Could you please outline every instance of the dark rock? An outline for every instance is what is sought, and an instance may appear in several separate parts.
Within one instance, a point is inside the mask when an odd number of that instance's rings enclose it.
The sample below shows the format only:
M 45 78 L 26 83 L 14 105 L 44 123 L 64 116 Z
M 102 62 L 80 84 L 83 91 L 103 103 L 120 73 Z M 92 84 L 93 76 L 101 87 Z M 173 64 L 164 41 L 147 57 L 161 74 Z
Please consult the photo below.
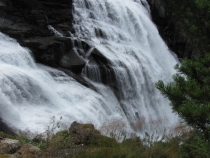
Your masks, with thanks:
M 14 135 L 15 134 L 14 130 L 10 127 L 0 118 L 0 131 L 6 133 L 7 134 Z
M 82 77 L 79 75 L 75 74 L 68 70 L 60 67 L 55 68 L 64 72 L 68 75 L 75 79 L 76 81 L 84 86 L 89 88 L 95 91 L 97 91 L 97 90 L 92 84 L 87 81 Z
M 41 63 L 47 65 L 55 67 L 62 67 L 70 70 L 76 73 L 80 73 L 83 67 L 85 66 L 86 62 L 83 57 L 79 55 L 77 51 L 73 48 L 72 43 L 70 38 L 50 36 L 51 37 L 35 37 L 31 39 L 26 39 L 22 45 L 29 47 L 30 47 L 36 60 Z
M 26 16 L 27 21 L 32 24 L 36 24 L 42 26 L 49 24 L 48 23 L 48 17 L 44 14 L 40 14 L 38 15 L 32 15 Z
M 82 68 L 85 66 L 86 62 L 83 58 L 79 56 L 77 52 L 73 49 L 63 55 L 61 58 L 60 63 L 61 66 L 65 68 L 70 69 L 74 72 L 77 73 L 81 73 Z
M 55 29 L 60 31 L 64 35 L 68 37 L 70 36 L 69 31 L 73 30 L 72 27 L 72 0 L 63 0 L 59 1 L 51 0 L 31 0 L 33 1 L 22 0 L 18 1 L 14 0 L 8 0 L 9 5 L 5 5 L 1 0 L 0 7 L 3 7 L 7 9 L 1 10 L 0 19 L 0 28 L 2 32 L 16 39 L 19 43 L 21 45 L 30 49 L 36 61 L 43 64 L 54 67 L 61 67 L 70 70 L 75 73 L 79 74 L 86 63 L 85 58 L 84 52 L 77 46 L 79 46 L 78 42 L 74 42 L 76 47 L 79 49 L 73 49 L 72 41 L 70 38 L 62 37 L 58 37 L 54 34 L 53 30 L 50 30 L 47 25 L 52 25 Z M 83 41 L 82 40 L 81 45 L 84 45 L 84 51 L 86 51 L 90 46 Z
M 149 3 L 151 7 L 152 15 L 153 20 L 157 26 L 160 33 L 160 34 L 165 41 L 168 46 L 172 51 L 176 53 L 179 58 L 195 58 L 197 55 L 198 57 L 199 52 L 194 46 L 192 41 L 183 33 L 181 29 L 177 24 L 175 19 L 173 19 L 171 14 L 165 9 L 165 5 L 163 1 L 164 0 L 147 0 Z

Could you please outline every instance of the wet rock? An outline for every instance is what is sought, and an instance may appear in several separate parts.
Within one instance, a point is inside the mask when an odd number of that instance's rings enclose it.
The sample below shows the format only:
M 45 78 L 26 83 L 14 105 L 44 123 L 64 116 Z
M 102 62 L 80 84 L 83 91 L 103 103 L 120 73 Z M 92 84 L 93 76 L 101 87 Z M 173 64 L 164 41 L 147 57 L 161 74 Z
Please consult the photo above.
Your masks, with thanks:
M 36 24 L 42 26 L 49 24 L 48 23 L 48 19 L 47 15 L 43 14 L 40 14 L 36 15 L 32 15 L 26 16 L 27 21 L 32 24 Z
M 73 48 L 70 38 L 62 37 L 37 37 L 32 39 L 28 39 L 23 42 L 25 42 L 24 46 L 30 46 L 31 49 L 36 60 L 41 63 L 54 67 L 60 67 L 68 69 L 76 73 L 81 73 L 82 68 L 85 66 L 86 62 L 82 56 L 80 56 L 78 52 L 74 49 Z
M 70 69 L 74 72 L 77 73 L 81 73 L 83 67 L 85 66 L 86 62 L 73 48 L 72 50 L 71 50 L 63 55 L 60 61 L 60 65 L 65 68 Z
M 161 36 L 162 36 L 165 41 L 170 49 L 174 52 L 176 53 L 179 58 L 193 58 L 197 56 L 198 56 L 199 52 L 194 46 L 192 41 L 185 35 L 177 24 L 175 19 L 173 19 L 171 14 L 165 9 L 165 5 L 163 1 L 164 0 L 147 0 L 149 3 L 151 7 L 152 15 L 153 20 L 157 26 Z
M 18 1 L 14 0 L 6 0 L 8 5 L 5 4 L 4 0 L 0 0 L 0 7 L 5 8 L 0 11 L 0 28 L 2 32 L 16 39 L 21 45 L 30 49 L 36 61 L 43 64 L 54 67 L 60 67 L 65 68 L 75 73 L 79 74 L 86 63 L 84 56 L 85 53 L 80 50 L 83 50 L 79 48 L 80 44 L 84 46 L 85 52 L 90 46 L 83 41 L 79 43 L 80 42 L 75 41 L 75 47 L 78 47 L 78 49 L 73 49 L 72 41 L 69 37 L 70 35 L 69 31 L 73 30 L 72 25 L 72 0 L 63 0 L 59 1 L 53 0 L 31 0 L 33 1 L 21 0 Z M 53 31 L 49 29 L 48 25 L 50 25 L 67 37 L 58 37 Z
M 14 130 L 9 126 L 0 118 L 0 131 L 8 134 L 13 135 L 15 134 Z

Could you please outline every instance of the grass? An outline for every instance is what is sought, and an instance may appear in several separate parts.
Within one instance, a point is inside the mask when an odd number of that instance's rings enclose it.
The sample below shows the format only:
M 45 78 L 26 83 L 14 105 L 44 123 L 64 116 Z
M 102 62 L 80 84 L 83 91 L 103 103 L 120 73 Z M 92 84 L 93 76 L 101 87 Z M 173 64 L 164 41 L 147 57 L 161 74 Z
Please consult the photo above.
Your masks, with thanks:
M 104 124 L 101 129 L 102 132 L 95 129 L 91 135 L 88 139 L 84 139 L 84 144 L 74 144 L 74 135 L 67 130 L 56 132 L 59 127 L 59 123 L 51 122 L 54 125 L 48 126 L 51 128 L 47 128 L 46 132 L 36 135 L 34 138 L 28 137 L 32 135 L 29 131 L 23 132 L 16 138 L 23 144 L 29 143 L 40 148 L 42 151 L 43 157 L 48 157 L 55 158 L 59 157 L 84 158 L 179 158 L 202 157 L 207 158 L 210 156 L 208 153 L 210 148 L 209 144 L 202 139 L 197 132 L 195 132 L 184 125 L 178 126 L 171 130 L 172 135 L 166 135 L 161 139 L 154 142 L 151 137 L 146 137 L 143 139 L 137 137 L 129 138 L 124 137 L 122 138 L 124 130 L 125 124 L 120 121 L 115 120 L 108 124 Z M 89 131 L 91 126 L 90 124 L 83 124 L 82 126 L 85 130 Z M 9 155 L 0 155 L 0 158 L 7 157 Z M 155 121 L 156 125 L 163 121 Z M 104 133 L 110 137 L 108 137 L 103 135 L 100 133 Z M 178 136 L 174 137 L 175 133 Z M 154 123 L 152 120 L 151 123 Z
M 11 156 L 7 154 L 3 154 L 5 155 L 0 155 L 0 158 L 10 158 Z

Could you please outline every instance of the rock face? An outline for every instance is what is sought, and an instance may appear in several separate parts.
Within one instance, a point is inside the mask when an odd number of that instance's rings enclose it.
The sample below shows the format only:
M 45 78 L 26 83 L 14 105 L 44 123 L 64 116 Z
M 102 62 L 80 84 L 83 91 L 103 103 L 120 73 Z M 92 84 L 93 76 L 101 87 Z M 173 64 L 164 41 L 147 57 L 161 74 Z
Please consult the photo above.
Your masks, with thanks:
M 72 23 L 72 0 L 63 0 L 59 1 L 51 0 L 31 0 L 33 1 L 21 0 L 18 1 L 14 0 L 0 0 L 0 31 L 18 40 L 19 43 L 23 46 L 30 48 L 37 62 L 54 67 L 61 67 L 66 68 L 76 73 L 80 73 L 85 64 L 84 60 L 77 52 L 73 51 L 73 47 L 72 42 L 70 38 L 70 31 L 73 32 Z
M 165 8 L 165 6 L 163 0 L 147 0 L 149 3 L 151 7 L 152 16 L 153 20 L 157 26 L 161 35 L 171 50 L 176 53 L 179 58 L 194 58 L 199 55 L 199 51 L 193 46 L 193 42 L 184 34 L 176 23 L 175 18 L 174 20 L 170 14 L 169 14 Z
M 0 131 L 4 132 L 8 134 L 13 135 L 14 133 L 12 128 L 11 128 L 3 122 L 3 121 L 0 117 Z

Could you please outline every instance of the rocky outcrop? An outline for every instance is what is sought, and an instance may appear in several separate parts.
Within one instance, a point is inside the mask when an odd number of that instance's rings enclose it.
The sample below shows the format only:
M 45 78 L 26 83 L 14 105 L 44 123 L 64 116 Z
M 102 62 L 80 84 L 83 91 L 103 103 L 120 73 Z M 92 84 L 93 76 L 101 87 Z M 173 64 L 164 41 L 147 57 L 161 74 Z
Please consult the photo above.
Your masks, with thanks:
M 18 158 L 18 157 L 25 158 L 38 158 L 42 157 L 42 152 L 39 148 L 34 146 L 30 144 L 25 144 L 13 155 Z
M 21 45 L 29 48 L 32 52 L 37 62 L 54 67 L 61 67 L 66 68 L 76 73 L 80 73 L 85 64 L 85 62 L 79 54 L 73 50 L 72 42 L 70 38 L 70 31 L 73 31 L 72 26 L 72 0 L 63 0 L 59 1 L 51 0 L 35 0 L 31 1 L 21 0 L 18 1 L 14 0 L 0 0 L 0 31 L 18 40 Z
M 108 65 L 107 59 L 97 50 L 93 48 L 87 43 L 76 38 L 70 36 L 75 32 L 72 26 L 73 22 L 72 11 L 72 0 L 63 0 L 59 1 L 53 0 L 36 0 L 30 1 L 22 0 L 18 1 L 14 0 L 0 0 L 0 31 L 16 39 L 21 45 L 30 49 L 36 61 L 43 64 L 63 70 L 69 74 L 74 78 L 79 81 L 85 86 L 92 87 L 89 83 L 85 82 L 80 75 L 82 70 L 88 61 L 93 58 L 99 63 L 102 64 L 102 70 L 104 67 L 104 65 Z
M 63 0 L 59 1 L 53 0 L 31 0 L 33 1 L 21 0 L 18 1 L 14 0 L 0 0 L 0 31 L 18 40 L 21 45 L 26 47 L 30 49 L 36 61 L 43 64 L 59 69 L 65 72 L 69 75 L 74 78 L 83 85 L 95 90 L 96 89 L 81 76 L 80 75 L 83 68 L 89 63 L 94 63 L 98 66 L 100 70 L 101 82 L 114 88 L 115 83 L 109 81 L 115 81 L 115 75 L 109 60 L 98 50 L 90 45 L 86 42 L 70 36 L 74 33 L 73 25 L 72 4 L 72 0 Z
M 8 134 L 13 135 L 16 133 L 14 133 L 12 128 L 10 127 L 0 118 L 0 131 L 3 132 L 7 133 Z M 1 135 L 0 134 L 0 136 L 1 136 Z
M 59 0 L 61 1 L 52 0 L 0 0 L 0 32 L 2 32 L 17 40 L 20 45 L 29 48 L 36 62 L 53 67 L 65 72 L 67 74 L 83 85 L 92 89 L 95 90 L 94 86 L 89 83 L 80 75 L 82 70 L 89 58 L 88 52 L 92 49 L 90 45 L 84 41 L 79 40 L 71 36 L 74 32 L 72 25 L 73 21 L 72 14 L 72 0 Z M 10 128 L 4 124 L 4 122 L 0 120 L 0 130 L 10 134 L 14 134 Z
M 18 149 L 20 149 L 21 146 L 18 140 L 16 140 L 5 138 L 1 138 L 0 136 L 0 155 L 3 154 L 11 154 L 15 153 Z
M 75 122 L 73 122 L 70 127 L 69 130 L 70 134 L 73 139 L 73 141 L 75 145 L 78 145 L 82 144 L 87 145 L 91 143 L 93 144 L 95 140 L 96 141 L 97 140 L 97 136 L 101 135 L 99 131 L 95 129 L 93 124 L 83 124 Z
M 172 18 L 172 16 L 166 8 L 163 0 L 147 0 L 149 3 L 151 8 L 152 16 L 153 21 L 154 21 L 157 26 L 161 36 L 162 36 L 168 46 L 172 51 L 176 53 L 179 58 L 194 58 L 198 56 L 199 56 L 199 51 L 194 46 L 193 41 L 186 36 L 176 22 L 176 20 Z

